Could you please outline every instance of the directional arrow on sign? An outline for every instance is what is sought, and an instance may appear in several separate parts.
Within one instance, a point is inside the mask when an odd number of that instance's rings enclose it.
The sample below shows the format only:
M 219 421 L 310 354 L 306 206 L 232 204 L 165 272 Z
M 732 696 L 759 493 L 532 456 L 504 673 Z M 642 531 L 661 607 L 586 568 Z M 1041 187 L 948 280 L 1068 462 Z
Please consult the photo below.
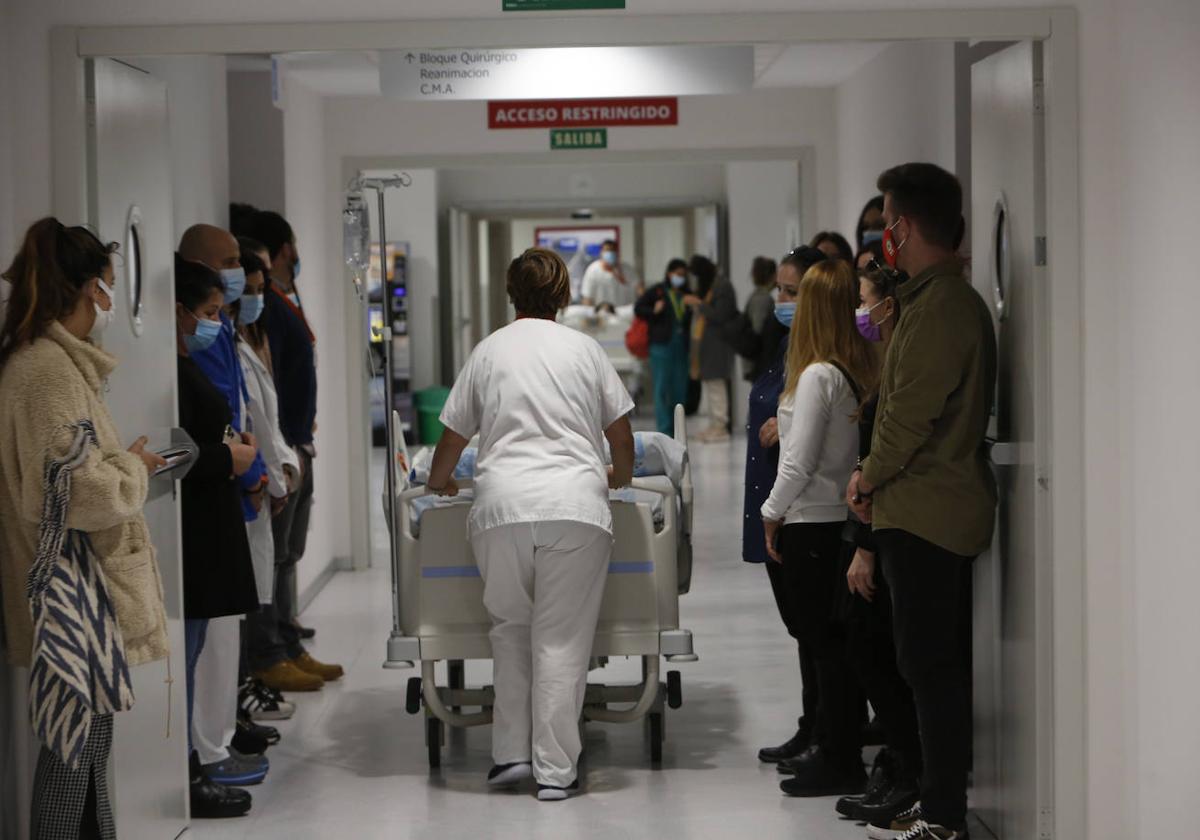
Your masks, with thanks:
M 415 60 L 415 55 L 410 52 L 405 57 L 407 62 L 410 64 Z

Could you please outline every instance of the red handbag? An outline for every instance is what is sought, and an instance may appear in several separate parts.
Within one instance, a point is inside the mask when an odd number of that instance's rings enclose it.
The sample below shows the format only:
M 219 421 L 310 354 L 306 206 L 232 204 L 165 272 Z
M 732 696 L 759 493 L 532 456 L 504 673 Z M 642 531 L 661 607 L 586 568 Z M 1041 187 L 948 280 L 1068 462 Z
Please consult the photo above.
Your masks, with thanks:
M 628 330 L 625 337 L 625 343 L 628 350 L 634 357 L 643 360 L 649 358 L 650 346 L 649 322 L 640 317 L 635 317 L 631 326 Z

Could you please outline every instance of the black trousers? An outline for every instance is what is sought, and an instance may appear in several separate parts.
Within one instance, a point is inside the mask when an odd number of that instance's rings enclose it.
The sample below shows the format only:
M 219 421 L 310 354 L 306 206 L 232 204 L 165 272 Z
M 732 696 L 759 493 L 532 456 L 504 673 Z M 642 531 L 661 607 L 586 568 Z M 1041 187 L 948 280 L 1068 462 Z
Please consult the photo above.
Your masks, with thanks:
M 844 601 L 844 545 L 841 538 L 844 522 L 787 525 L 781 528 L 778 547 L 783 559 L 784 595 L 794 631 L 802 647 L 810 651 L 815 667 L 817 687 L 817 716 L 814 738 L 834 763 L 857 763 L 861 761 L 861 727 L 863 720 L 863 704 L 860 691 L 848 659 L 845 626 L 838 609 Z
M 884 729 L 887 746 L 903 762 L 905 770 L 919 778 L 922 771 L 922 759 L 916 709 L 911 689 L 899 671 L 894 634 L 891 592 L 877 557 L 874 576 L 875 597 L 869 602 L 857 594 L 850 596 L 847 612 L 848 655 L 859 682 Z
M 296 658 L 304 652 L 301 638 L 294 622 L 297 613 L 296 566 L 305 551 L 313 497 L 313 459 L 301 450 L 300 456 L 303 472 L 301 484 L 280 513 L 272 519 L 275 556 L 275 584 L 272 603 L 261 606 L 258 611 L 246 617 L 246 641 L 248 666 L 251 671 L 263 671 L 282 661 Z
M 785 566 L 768 560 L 764 565 L 766 569 L 780 616 L 790 636 L 796 641 L 801 679 L 801 716 L 809 727 L 815 726 L 817 718 L 818 698 L 818 687 L 816 665 L 811 649 L 804 643 L 800 630 L 799 616 L 795 615 L 794 600 L 790 594 L 789 576 L 785 572 Z
M 875 532 L 884 573 L 891 590 L 897 661 L 900 672 L 912 690 L 917 713 L 924 768 L 921 784 L 922 812 L 928 822 L 960 830 L 966 824 L 967 783 L 972 747 L 971 672 L 972 558 L 956 555 L 901 529 Z

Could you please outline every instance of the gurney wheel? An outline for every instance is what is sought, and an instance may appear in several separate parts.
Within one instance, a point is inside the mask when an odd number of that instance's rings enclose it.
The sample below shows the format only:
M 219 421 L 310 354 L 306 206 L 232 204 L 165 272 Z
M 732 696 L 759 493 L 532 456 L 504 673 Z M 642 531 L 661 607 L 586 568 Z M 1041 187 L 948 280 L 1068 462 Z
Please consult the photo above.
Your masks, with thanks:
M 667 698 L 668 706 L 672 709 L 680 709 L 683 703 L 681 679 L 680 671 L 673 670 L 668 672 L 667 677 Z
M 415 715 L 419 713 L 421 709 L 422 693 L 422 681 L 420 677 L 412 677 L 407 682 L 406 705 L 406 711 L 411 715 Z
M 665 739 L 663 714 L 651 712 L 647 717 L 649 727 L 651 759 L 652 763 L 658 764 L 662 762 L 663 748 L 663 744 Z
M 443 734 L 443 722 L 435 717 L 428 717 L 426 724 L 426 734 L 429 765 L 431 769 L 438 769 L 441 764 L 441 749 Z

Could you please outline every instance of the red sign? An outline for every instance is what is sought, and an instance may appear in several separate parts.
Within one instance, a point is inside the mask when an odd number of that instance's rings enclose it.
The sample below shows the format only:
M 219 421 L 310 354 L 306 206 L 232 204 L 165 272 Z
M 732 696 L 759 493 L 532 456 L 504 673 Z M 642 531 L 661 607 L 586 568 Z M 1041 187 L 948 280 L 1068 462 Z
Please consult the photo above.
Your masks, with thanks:
M 501 101 L 488 102 L 489 129 L 518 129 L 631 126 L 669 126 L 678 124 L 678 99 L 674 97 L 649 98 Z

